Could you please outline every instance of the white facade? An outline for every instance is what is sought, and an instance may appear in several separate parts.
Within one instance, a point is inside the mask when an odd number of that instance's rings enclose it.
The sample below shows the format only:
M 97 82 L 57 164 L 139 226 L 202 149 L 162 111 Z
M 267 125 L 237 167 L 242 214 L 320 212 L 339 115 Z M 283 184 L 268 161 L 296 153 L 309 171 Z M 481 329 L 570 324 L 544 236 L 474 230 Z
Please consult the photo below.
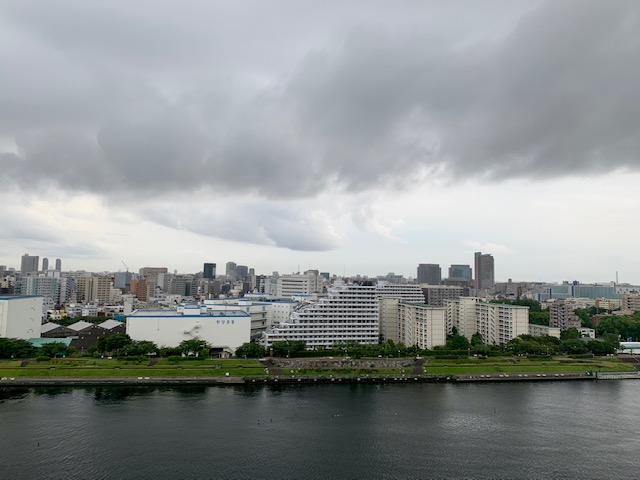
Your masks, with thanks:
M 229 310 L 222 312 L 201 313 L 199 306 L 195 308 L 186 308 L 181 312 L 169 310 L 149 311 L 136 311 L 127 317 L 126 332 L 133 340 L 147 340 L 155 342 L 158 346 L 177 347 L 183 340 L 198 339 L 205 340 L 214 348 L 219 348 L 232 353 L 242 344 L 250 341 L 251 321 L 249 314 L 239 310 Z
M 399 341 L 407 346 L 416 346 L 421 349 L 432 349 L 436 346 L 443 346 L 446 342 L 446 308 L 442 307 L 437 307 L 401 301 L 399 304 L 398 326 L 399 336 Z
M 289 297 L 295 294 L 321 293 L 323 288 L 323 279 L 316 270 L 311 270 L 301 274 L 281 275 L 275 279 L 275 292 L 270 291 L 278 297 Z M 273 285 L 271 285 L 271 289 L 273 290 Z
M 396 343 L 400 342 L 400 331 L 399 304 L 401 300 L 399 297 L 382 297 L 380 300 L 379 312 L 380 324 L 380 334 L 384 341 L 390 340 Z
M 489 303 L 478 297 L 462 297 L 457 300 L 447 301 L 447 332 L 452 332 L 453 328 L 457 328 L 458 334 L 470 339 L 473 334 L 480 333 L 486 344 L 506 344 L 515 337 L 525 334 L 529 334 L 529 326 L 528 321 L 529 311 L 528 307 L 495 303 Z
M 10 297 L 0 297 L 0 337 L 26 339 L 41 337 L 42 312 L 43 298 L 34 296 L 18 296 Z
M 421 286 L 414 284 L 396 284 L 384 282 L 379 282 L 376 286 L 376 292 L 380 298 L 389 296 L 398 297 L 406 301 L 425 304 L 425 297 Z
M 338 284 L 329 288 L 327 297 L 320 298 L 317 302 L 303 302 L 292 312 L 290 320 L 286 322 L 281 322 L 279 326 L 268 330 L 262 338 L 262 343 L 268 347 L 277 341 L 292 340 L 301 340 L 306 342 L 307 348 L 330 348 L 337 342 L 355 341 L 364 344 L 377 344 L 379 340 L 379 297 L 374 286 L 348 285 Z
M 561 332 L 560 328 L 556 327 L 547 326 L 534 324 L 529 324 L 529 335 L 534 336 L 551 336 L 556 338 L 560 338 Z

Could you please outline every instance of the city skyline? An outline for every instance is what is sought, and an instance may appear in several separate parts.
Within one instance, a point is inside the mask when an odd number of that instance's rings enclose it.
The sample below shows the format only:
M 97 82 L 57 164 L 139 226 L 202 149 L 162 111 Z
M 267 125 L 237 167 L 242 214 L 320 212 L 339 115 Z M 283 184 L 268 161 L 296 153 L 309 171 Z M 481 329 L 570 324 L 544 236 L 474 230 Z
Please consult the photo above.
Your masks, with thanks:
M 632 25 L 640 16 L 639 2 L 505 0 L 462 4 L 433 1 L 408 1 L 400 8 L 391 2 L 339 2 L 249 1 L 241 3 L 184 1 L 160 2 L 2 2 L 0 22 L 4 45 L 21 45 L 0 51 L 7 75 L 0 77 L 0 166 L 0 264 L 14 266 L 24 252 L 47 259 L 63 258 L 65 270 L 114 271 L 160 264 L 181 272 L 198 272 L 204 262 L 239 262 L 261 273 L 315 270 L 374 276 L 390 272 L 414 277 L 419 263 L 472 264 L 474 251 L 495 257 L 495 281 L 614 281 L 640 284 L 640 259 L 637 250 L 640 167 L 640 101 L 635 93 L 640 74 L 634 66 L 640 53 L 639 31 Z

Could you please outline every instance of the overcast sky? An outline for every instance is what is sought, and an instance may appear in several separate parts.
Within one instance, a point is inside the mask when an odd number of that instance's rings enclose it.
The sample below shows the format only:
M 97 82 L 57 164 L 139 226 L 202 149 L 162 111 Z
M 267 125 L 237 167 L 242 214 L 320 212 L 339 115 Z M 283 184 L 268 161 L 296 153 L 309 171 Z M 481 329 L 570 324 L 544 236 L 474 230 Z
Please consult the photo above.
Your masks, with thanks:
M 638 210 L 640 205 L 640 1 L 445 1 L 362 1 L 56 0 L 0 0 L 0 264 L 18 268 L 22 253 L 62 259 L 64 269 L 111 270 L 161 265 L 180 272 L 201 272 L 203 262 L 216 262 L 222 274 L 227 260 L 256 268 L 256 273 L 289 272 L 313 268 L 334 273 L 378 275 L 391 272 L 415 277 L 417 263 L 440 263 L 445 274 L 450 263 L 472 264 L 474 250 L 494 254 L 497 280 L 612 281 L 618 270 L 621 281 L 640 283 Z

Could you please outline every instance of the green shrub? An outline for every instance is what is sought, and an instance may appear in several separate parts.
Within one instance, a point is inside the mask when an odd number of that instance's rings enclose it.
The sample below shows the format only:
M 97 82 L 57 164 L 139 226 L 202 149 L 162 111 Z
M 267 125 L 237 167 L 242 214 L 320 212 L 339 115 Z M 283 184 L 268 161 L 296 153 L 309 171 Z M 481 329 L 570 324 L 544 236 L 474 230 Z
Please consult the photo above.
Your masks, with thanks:
M 118 357 L 117 360 L 120 361 L 125 361 L 140 364 L 144 362 L 148 362 L 148 358 L 144 356 L 138 356 L 130 355 L 132 356 Z
M 50 357 L 46 356 L 38 356 L 37 358 L 36 356 L 36 361 L 39 362 L 48 362 L 52 359 Z

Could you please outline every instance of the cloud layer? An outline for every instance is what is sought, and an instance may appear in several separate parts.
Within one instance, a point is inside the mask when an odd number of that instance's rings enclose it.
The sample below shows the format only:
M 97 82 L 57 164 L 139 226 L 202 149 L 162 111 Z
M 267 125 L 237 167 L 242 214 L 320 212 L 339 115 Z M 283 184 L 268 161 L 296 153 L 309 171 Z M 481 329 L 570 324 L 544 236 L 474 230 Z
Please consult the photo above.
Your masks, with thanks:
M 309 3 L 309 12 L 290 2 L 228 4 L 194 1 L 181 4 L 158 2 L 60 2 L 0 1 L 0 163 L 3 184 L 16 184 L 26 191 L 45 186 L 98 194 L 112 201 L 119 198 L 151 200 L 190 190 L 217 200 L 249 195 L 262 201 L 313 198 L 326 191 L 354 193 L 378 189 L 394 191 L 419 185 L 428 180 L 539 178 L 595 174 L 615 169 L 640 170 L 640 97 L 635 93 L 640 81 L 640 3 L 633 1 L 602 2 L 593 0 L 521 4 L 521 17 L 499 36 L 480 31 L 464 38 L 439 34 L 436 27 L 422 29 L 409 8 L 392 10 L 377 2 L 362 21 L 354 4 Z M 334 247 L 336 238 L 310 229 L 298 210 L 275 207 L 254 218 L 259 223 L 240 240 L 300 249 L 321 250 Z M 437 16 L 436 3 L 415 4 L 415 17 Z M 221 235 L 196 221 L 180 227 L 216 236 Z M 161 223 L 170 223 L 148 209 L 142 211 Z M 452 26 L 463 11 L 447 13 Z M 246 15 L 251 6 L 262 20 Z

